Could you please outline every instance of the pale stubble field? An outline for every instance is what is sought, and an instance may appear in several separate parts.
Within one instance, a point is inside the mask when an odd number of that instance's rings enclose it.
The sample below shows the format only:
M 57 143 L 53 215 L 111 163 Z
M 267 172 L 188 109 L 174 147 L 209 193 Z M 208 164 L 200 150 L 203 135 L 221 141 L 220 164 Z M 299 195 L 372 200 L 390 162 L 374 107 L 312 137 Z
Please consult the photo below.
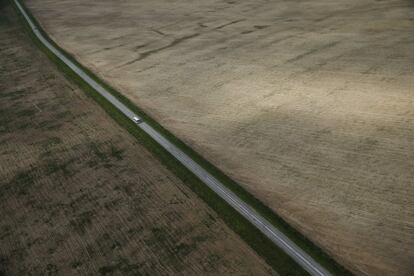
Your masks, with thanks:
M 108 82 L 180 138 L 287 220 L 291 224 L 357 274 L 381 274 L 408 275 L 413 272 L 414 244 L 414 85 L 414 3 L 408 0 L 382 1 L 201 1 L 78 1 L 27 0 L 26 4 L 54 40 L 94 72 Z

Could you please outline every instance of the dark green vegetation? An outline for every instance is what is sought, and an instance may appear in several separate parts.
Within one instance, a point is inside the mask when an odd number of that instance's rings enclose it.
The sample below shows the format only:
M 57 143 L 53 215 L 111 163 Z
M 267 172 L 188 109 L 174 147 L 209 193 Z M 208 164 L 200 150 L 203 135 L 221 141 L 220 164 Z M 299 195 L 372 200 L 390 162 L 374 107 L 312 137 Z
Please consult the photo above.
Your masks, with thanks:
M 86 94 L 94 99 L 113 119 L 130 133 L 157 157 L 168 168 L 205 201 L 220 215 L 230 228 L 237 233 L 253 248 L 276 270 L 281 274 L 298 275 L 306 273 L 282 251 L 275 246 L 254 227 L 228 205 L 175 159 L 135 125 L 131 120 L 122 114 L 74 73 L 50 52 L 35 38 L 29 30 L 31 36 L 35 42 L 66 76 L 84 90 Z M 70 55 L 58 47 L 53 41 L 49 40 L 69 58 L 132 110 L 139 115 L 148 123 L 184 151 L 241 198 L 265 217 L 324 266 L 333 273 L 339 275 L 347 275 L 351 273 L 336 262 L 305 237 L 291 227 L 275 213 L 246 191 L 215 167 L 152 119 L 125 97 L 98 78 L 91 72 L 80 64 Z M 103 273 L 110 272 L 112 267 L 107 267 Z M 48 36 L 42 31 L 43 35 Z

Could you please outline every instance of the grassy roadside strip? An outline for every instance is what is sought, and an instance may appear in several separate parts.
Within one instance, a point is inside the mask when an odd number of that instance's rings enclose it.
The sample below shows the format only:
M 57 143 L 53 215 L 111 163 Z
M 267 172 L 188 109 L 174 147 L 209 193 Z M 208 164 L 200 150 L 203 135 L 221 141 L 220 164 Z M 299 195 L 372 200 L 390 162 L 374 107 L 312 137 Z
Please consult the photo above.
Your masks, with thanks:
M 38 47 L 46 54 L 67 77 L 85 91 L 85 93 L 97 101 L 109 115 L 119 124 L 126 129 L 152 152 L 162 163 L 172 171 L 201 198 L 209 204 L 223 219 L 229 227 L 237 233 L 271 265 L 275 270 L 284 275 L 288 274 L 292 275 L 305 274 L 303 270 L 281 250 L 271 242 L 258 230 L 219 197 L 144 132 L 138 128 L 133 123 L 79 77 L 39 42 L 19 12 L 19 15 L 29 34 Z M 53 45 L 66 55 L 70 59 L 133 111 L 138 114 L 155 129 L 161 133 L 230 189 L 242 199 L 255 209 L 316 260 L 333 274 L 340 275 L 349 275 L 349 272 L 300 233 L 294 229 L 270 209 L 215 167 L 160 125 L 125 97 L 98 78 L 89 70 L 81 65 L 70 55 L 53 42 L 41 28 L 28 9 L 23 7 L 42 33 L 49 41 Z

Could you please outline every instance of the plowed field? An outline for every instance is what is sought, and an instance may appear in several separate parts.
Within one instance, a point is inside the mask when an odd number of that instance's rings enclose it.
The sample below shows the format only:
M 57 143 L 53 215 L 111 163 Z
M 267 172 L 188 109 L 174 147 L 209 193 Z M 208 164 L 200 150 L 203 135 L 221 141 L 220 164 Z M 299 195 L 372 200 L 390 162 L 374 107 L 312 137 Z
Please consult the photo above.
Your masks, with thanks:
M 226 274 L 265 275 L 274 273 L 250 248 L 219 219 L 217 215 L 131 136 L 114 122 L 95 102 L 62 76 L 42 52 L 38 50 L 17 23 L 14 11 L 2 1 L 0 14 L 0 274 L 11 275 L 163 275 L 180 274 L 189 275 L 212 274 L 217 275 Z

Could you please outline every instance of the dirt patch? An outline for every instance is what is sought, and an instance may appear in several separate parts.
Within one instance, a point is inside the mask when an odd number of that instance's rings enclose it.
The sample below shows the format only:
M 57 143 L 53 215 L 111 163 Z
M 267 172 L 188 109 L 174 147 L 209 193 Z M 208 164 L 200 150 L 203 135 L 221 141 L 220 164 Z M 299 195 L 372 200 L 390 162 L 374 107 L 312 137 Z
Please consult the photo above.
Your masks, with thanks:
M 2 7 L 0 11 L 0 215 L 0 274 L 13 275 L 78 275 L 100 274 L 105 275 L 216 274 L 234 274 L 265 275 L 275 273 L 198 198 L 183 183 L 167 170 L 141 145 L 107 116 L 97 105 L 81 91 L 63 78 L 60 73 L 32 43 L 17 24 L 16 13 L 9 7 Z

